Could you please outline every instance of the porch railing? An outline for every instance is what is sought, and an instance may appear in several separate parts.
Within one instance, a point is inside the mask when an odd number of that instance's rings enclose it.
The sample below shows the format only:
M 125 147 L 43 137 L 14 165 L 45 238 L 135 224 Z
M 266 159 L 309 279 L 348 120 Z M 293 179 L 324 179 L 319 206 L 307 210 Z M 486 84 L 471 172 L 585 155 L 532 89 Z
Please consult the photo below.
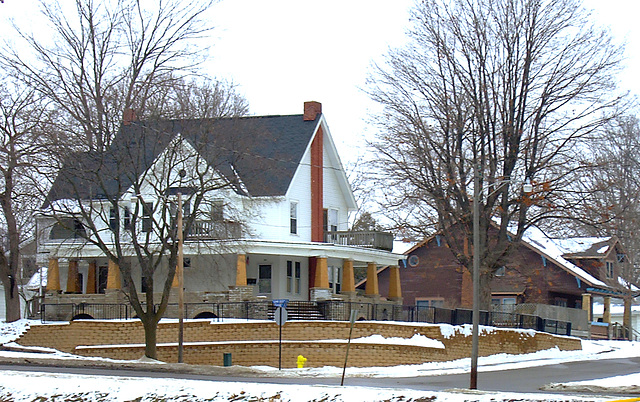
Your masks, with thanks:
M 242 232 L 242 228 L 240 222 L 224 221 L 205 221 L 197 220 L 199 221 L 194 221 L 186 237 L 190 239 L 214 240 L 237 239 L 241 238 Z
M 367 248 L 371 248 L 381 250 L 392 251 L 393 247 L 393 241 L 394 237 L 392 233 L 373 231 L 329 231 L 325 233 L 325 242 L 340 245 L 355 246 Z

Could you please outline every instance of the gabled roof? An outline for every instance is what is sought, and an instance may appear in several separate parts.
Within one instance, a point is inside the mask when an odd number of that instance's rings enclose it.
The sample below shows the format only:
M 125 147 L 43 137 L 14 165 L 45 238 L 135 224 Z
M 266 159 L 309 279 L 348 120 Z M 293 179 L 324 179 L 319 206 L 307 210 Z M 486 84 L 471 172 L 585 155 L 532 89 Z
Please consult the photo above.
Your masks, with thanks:
M 615 244 L 619 241 L 614 237 L 577 237 L 579 238 L 559 239 L 554 239 L 555 243 L 564 251 L 564 258 L 571 258 L 580 259 L 587 258 L 603 258 L 607 256 L 611 250 L 615 250 Z
M 134 121 L 129 125 L 123 125 L 106 153 L 84 152 L 71 155 L 61 170 L 49 193 L 48 202 L 67 198 L 96 199 L 118 196 L 128 189 L 135 180 L 152 165 L 156 159 L 178 135 L 191 144 L 211 166 L 231 182 L 238 193 L 247 193 L 252 196 L 281 196 L 285 194 L 308 145 L 317 129 L 322 115 L 318 114 L 314 120 L 304 121 L 302 115 L 270 116 L 210 119 L 146 121 Z

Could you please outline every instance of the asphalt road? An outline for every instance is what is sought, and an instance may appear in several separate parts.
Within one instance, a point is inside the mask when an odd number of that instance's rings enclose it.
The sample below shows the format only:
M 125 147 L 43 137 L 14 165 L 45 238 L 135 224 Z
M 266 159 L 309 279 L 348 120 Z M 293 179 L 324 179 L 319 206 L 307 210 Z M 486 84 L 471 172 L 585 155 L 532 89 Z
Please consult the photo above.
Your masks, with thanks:
M 182 365 L 154 365 L 158 368 L 150 366 L 142 370 L 132 365 L 124 367 L 112 364 L 87 367 L 87 362 L 68 363 L 59 361 L 49 363 L 33 362 L 17 362 L 8 365 L 6 361 L 0 365 L 0 370 L 11 370 L 75 374 L 187 379 L 213 381 L 246 382 L 282 384 L 311 384 L 340 385 L 340 378 L 299 377 L 281 377 L 276 373 L 271 375 L 253 372 L 249 369 L 236 367 L 228 368 L 211 368 Z M 478 372 L 478 389 L 486 391 L 527 392 L 541 392 L 540 387 L 552 383 L 565 382 L 594 379 L 640 372 L 640 358 L 626 358 L 622 359 L 598 360 L 566 363 L 520 369 L 485 372 Z M 469 388 L 469 374 L 415 377 L 385 378 L 349 377 L 348 370 L 344 385 L 393 388 L 433 391 Z M 59 364 L 67 364 L 67 367 L 60 367 Z

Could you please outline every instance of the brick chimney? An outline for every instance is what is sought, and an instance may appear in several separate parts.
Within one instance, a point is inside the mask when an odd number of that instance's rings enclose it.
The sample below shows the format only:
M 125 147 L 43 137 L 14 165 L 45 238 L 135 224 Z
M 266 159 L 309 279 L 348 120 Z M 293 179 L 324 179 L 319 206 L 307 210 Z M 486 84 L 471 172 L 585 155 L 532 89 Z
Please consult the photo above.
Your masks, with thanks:
M 130 108 L 128 108 L 124 110 L 123 115 L 123 125 L 128 126 L 134 121 L 137 121 L 137 117 L 134 109 Z
M 303 121 L 313 121 L 316 119 L 317 115 L 322 113 L 322 106 L 320 102 L 312 101 L 304 102 L 304 108 Z

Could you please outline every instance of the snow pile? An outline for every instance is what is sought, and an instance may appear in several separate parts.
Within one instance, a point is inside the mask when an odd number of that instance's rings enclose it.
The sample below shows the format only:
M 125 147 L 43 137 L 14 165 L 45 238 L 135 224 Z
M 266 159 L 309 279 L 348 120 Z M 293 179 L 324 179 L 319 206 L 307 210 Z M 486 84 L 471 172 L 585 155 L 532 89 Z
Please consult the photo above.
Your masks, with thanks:
M 386 338 L 380 335 L 374 335 L 353 339 L 351 341 L 352 343 L 369 344 L 367 343 L 380 344 L 384 344 L 426 347 L 444 349 L 445 347 L 443 343 L 437 340 L 432 339 L 420 334 L 416 334 L 411 338 L 407 339 L 407 338 L 392 337 Z

